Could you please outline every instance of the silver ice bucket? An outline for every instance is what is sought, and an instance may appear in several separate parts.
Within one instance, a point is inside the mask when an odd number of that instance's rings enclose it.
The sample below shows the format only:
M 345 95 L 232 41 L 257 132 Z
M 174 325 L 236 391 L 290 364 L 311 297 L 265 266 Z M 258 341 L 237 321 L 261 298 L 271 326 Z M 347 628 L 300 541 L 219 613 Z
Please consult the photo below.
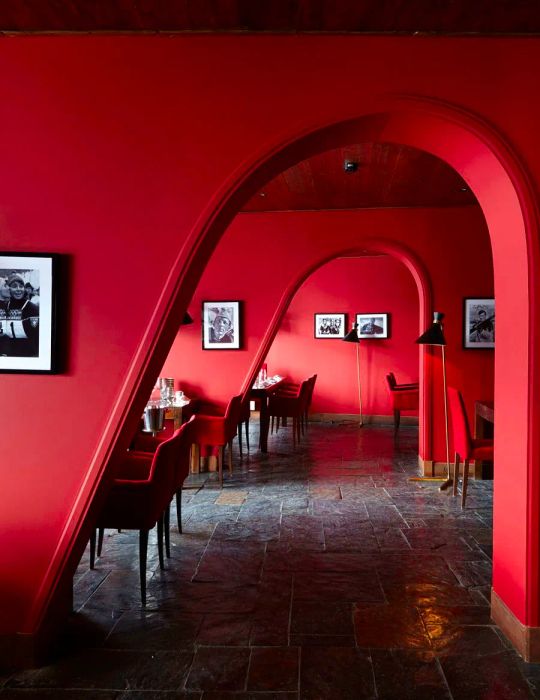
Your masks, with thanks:
M 144 431 L 149 432 L 156 433 L 164 429 L 165 407 L 153 405 L 147 405 L 145 409 L 143 418 L 144 422 Z

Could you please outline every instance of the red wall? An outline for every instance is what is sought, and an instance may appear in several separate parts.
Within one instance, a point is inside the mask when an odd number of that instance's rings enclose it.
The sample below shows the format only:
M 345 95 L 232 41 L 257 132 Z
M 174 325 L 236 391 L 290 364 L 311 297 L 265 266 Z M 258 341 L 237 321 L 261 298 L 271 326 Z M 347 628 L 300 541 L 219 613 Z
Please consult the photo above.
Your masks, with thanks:
M 310 276 L 299 290 L 284 318 L 267 358 L 269 373 L 287 375 L 299 380 L 314 373 L 318 374 L 311 412 L 357 414 L 359 410 L 357 384 L 356 347 L 331 338 L 314 339 L 314 314 L 322 312 L 348 313 L 348 331 L 352 326 L 358 313 L 389 312 L 390 338 L 383 340 L 365 340 L 359 344 L 362 394 L 362 407 L 365 415 L 392 415 L 392 408 L 385 381 L 387 371 L 394 371 L 399 382 L 419 381 L 419 351 L 414 342 L 419 334 L 418 290 L 410 273 L 402 263 L 388 256 L 376 256 L 359 258 L 338 259 L 329 263 Z
M 528 254 L 533 270 L 536 263 L 535 217 L 526 186 L 513 196 L 506 172 L 538 193 L 540 181 L 540 94 L 537 89 L 540 43 L 537 39 L 461 39 L 299 36 L 3 37 L 0 50 L 2 160 L 0 164 L 0 234 L 4 251 L 54 251 L 67 256 L 70 274 L 61 295 L 67 339 L 65 372 L 57 376 L 3 375 L 0 389 L 3 406 L 0 507 L 1 587 L 0 633 L 36 631 L 59 580 L 73 565 L 84 544 L 81 522 L 111 453 L 128 442 L 116 427 L 125 420 L 133 427 L 145 396 L 129 408 L 141 383 L 146 394 L 165 357 L 169 331 L 164 322 L 177 281 L 167 279 L 171 269 L 182 269 L 174 310 L 180 315 L 197 283 L 204 257 L 210 258 L 212 242 L 203 237 L 242 175 L 270 154 L 307 132 L 388 107 L 396 117 L 386 136 L 440 153 L 465 176 L 479 197 L 493 237 L 501 342 L 499 346 L 501 488 L 496 495 L 495 587 L 523 622 L 538 625 L 535 542 L 526 535 L 538 531 L 534 464 L 538 445 L 531 416 L 538 403 L 528 398 L 527 379 L 540 363 L 529 352 L 535 347 L 536 305 L 527 313 L 537 286 L 527 278 Z M 260 290 L 261 307 L 247 309 L 248 347 L 230 363 L 231 380 L 238 388 L 245 378 L 255 342 L 269 322 L 276 292 Z M 450 364 L 454 379 L 475 359 L 460 355 L 461 298 L 448 287 L 435 287 L 434 304 L 448 313 L 449 351 L 461 359 Z M 436 245 L 461 233 L 448 216 L 440 225 L 419 228 L 424 239 L 432 238 L 431 253 L 422 256 L 435 281 L 441 281 Z M 182 371 L 204 390 L 224 394 L 229 387 L 213 361 L 214 373 L 185 358 Z M 453 244 L 444 258 L 449 276 L 459 276 L 468 265 L 469 247 Z M 420 128 L 418 119 L 445 113 L 446 105 L 455 105 L 447 137 L 439 138 L 438 126 Z M 242 296 L 243 281 L 230 277 L 228 284 L 205 284 L 204 293 Z M 272 271 L 276 288 L 285 289 L 299 270 L 288 263 Z M 480 293 L 487 279 L 469 268 L 467 293 Z M 510 148 L 489 158 L 489 128 Z M 253 291 L 262 283 L 260 272 L 247 274 Z M 197 324 L 184 334 L 199 341 Z M 524 226 L 519 207 L 528 208 Z M 393 228 L 377 231 L 392 238 Z M 524 168 L 516 174 L 516 159 Z

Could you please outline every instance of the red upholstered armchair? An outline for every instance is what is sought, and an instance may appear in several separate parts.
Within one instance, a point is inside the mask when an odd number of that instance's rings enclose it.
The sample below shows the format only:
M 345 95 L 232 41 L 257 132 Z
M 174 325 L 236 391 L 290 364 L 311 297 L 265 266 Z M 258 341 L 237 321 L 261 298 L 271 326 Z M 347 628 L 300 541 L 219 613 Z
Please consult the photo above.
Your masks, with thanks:
M 278 393 L 270 395 L 269 404 L 269 414 L 271 418 L 271 426 L 272 433 L 274 428 L 274 419 L 276 419 L 276 429 L 279 430 L 281 420 L 285 424 L 287 418 L 292 418 L 293 422 L 293 446 L 296 447 L 296 442 L 300 440 L 303 424 L 308 406 L 310 391 L 310 378 L 300 384 L 296 390 L 288 388 L 287 393 Z
M 164 568 L 163 553 L 163 515 L 173 496 L 179 476 L 177 464 L 191 444 L 191 421 L 175 432 L 172 438 L 159 444 L 154 454 L 135 452 L 129 452 L 115 465 L 115 476 L 112 486 L 96 523 L 97 528 L 132 529 L 139 530 L 139 539 L 141 598 L 143 606 L 146 602 L 146 571 L 148 532 L 157 524 L 158 528 L 158 545 L 160 568 Z M 91 537 L 90 567 L 94 569 L 95 549 L 95 528 Z
M 401 410 L 417 410 L 419 406 L 419 386 L 417 383 L 397 384 L 394 374 L 390 372 L 386 376 L 387 387 L 391 398 L 394 417 L 394 432 L 396 436 L 399 431 Z
M 453 387 L 448 387 L 448 398 L 452 429 L 455 455 L 453 482 L 453 495 L 457 495 L 460 461 L 463 460 L 463 475 L 461 508 L 464 508 L 466 499 L 470 459 L 486 460 L 493 461 L 494 445 L 493 439 L 476 439 L 472 438 L 463 400 L 461 393 Z
M 220 485 L 223 486 L 223 460 L 224 448 L 228 445 L 228 459 L 229 471 L 232 475 L 232 441 L 237 433 L 237 427 L 240 420 L 242 408 L 242 395 L 236 395 L 229 402 L 224 415 L 218 416 L 199 413 L 195 417 L 193 423 L 193 441 L 200 449 L 209 448 L 218 448 L 218 468 Z

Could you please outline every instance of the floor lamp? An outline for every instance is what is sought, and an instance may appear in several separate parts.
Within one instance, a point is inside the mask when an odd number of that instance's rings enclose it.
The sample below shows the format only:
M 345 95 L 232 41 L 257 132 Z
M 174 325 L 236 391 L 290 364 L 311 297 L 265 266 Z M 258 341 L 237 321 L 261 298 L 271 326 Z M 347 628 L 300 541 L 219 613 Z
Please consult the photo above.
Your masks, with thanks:
M 444 400 L 445 431 L 447 466 L 446 477 L 442 479 L 431 477 L 431 480 L 443 480 L 439 490 L 446 490 L 452 483 L 450 476 L 449 449 L 448 412 L 446 376 L 445 353 L 446 340 L 443 331 L 442 321 L 444 317 L 444 313 L 438 312 L 434 312 L 432 325 L 416 340 L 417 344 L 432 346 L 440 346 L 442 355 L 443 384 Z M 430 480 L 429 476 L 426 480 Z
M 358 396 L 359 400 L 359 406 L 360 418 L 359 427 L 363 427 L 364 424 L 363 419 L 362 403 L 361 386 L 360 371 L 359 352 L 359 348 L 360 340 L 357 333 L 357 328 L 358 324 L 355 324 L 352 329 L 342 340 L 345 342 L 356 343 L 356 353 L 357 375 Z

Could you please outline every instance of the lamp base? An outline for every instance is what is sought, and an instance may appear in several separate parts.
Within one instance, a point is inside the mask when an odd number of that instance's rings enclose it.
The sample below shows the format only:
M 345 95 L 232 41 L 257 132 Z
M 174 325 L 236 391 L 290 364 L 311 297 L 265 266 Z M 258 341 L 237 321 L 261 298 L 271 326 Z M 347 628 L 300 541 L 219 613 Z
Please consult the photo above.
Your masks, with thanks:
M 453 479 L 449 477 L 445 479 L 444 482 L 439 488 L 440 491 L 443 491 L 449 488 L 453 483 Z
M 424 482 L 422 481 L 431 482 L 446 482 L 447 478 L 443 476 L 439 477 L 419 476 L 415 477 L 409 477 L 408 481 L 419 481 Z

